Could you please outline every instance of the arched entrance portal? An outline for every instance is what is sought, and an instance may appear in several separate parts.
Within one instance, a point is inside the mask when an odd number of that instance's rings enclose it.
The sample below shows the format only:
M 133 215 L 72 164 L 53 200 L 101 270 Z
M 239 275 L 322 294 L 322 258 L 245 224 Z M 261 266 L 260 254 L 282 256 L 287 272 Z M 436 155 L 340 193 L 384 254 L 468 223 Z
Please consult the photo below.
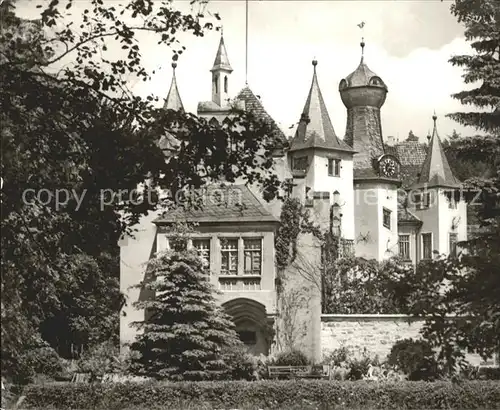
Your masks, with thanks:
M 245 298 L 239 298 L 228 301 L 222 305 L 227 313 L 231 316 L 241 340 L 245 343 L 250 353 L 256 355 L 268 355 L 271 343 L 270 336 L 270 330 L 273 324 L 273 319 L 268 317 L 265 306 L 257 301 Z

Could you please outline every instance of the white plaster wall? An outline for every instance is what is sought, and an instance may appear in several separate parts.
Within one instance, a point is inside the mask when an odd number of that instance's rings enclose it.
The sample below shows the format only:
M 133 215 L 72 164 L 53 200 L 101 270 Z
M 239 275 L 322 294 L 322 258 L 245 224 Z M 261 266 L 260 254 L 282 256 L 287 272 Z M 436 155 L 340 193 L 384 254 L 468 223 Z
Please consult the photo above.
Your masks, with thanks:
M 378 221 L 379 237 L 379 260 L 387 259 L 398 254 L 399 249 L 398 244 L 397 208 L 397 188 L 393 185 L 385 184 L 377 187 L 379 201 L 378 202 L 378 213 L 379 217 Z M 383 207 L 391 211 L 391 216 L 390 229 L 386 228 L 383 224 Z
M 356 256 L 381 260 L 391 257 L 398 252 L 397 202 L 397 190 L 394 185 L 377 182 L 369 182 L 367 183 L 360 183 L 355 186 L 354 194 L 355 206 L 355 233 L 356 239 L 355 243 L 356 251 Z M 391 211 L 391 225 L 390 229 L 383 226 L 383 208 L 385 207 Z M 361 239 L 369 235 L 367 240 Z
M 354 189 L 354 204 L 355 226 L 355 252 L 356 256 L 368 259 L 379 259 L 378 242 L 378 228 L 380 216 L 378 214 L 378 202 L 377 191 L 369 185 L 363 184 L 357 184 Z
M 444 195 L 445 190 L 441 189 L 439 191 L 439 207 L 438 211 L 439 215 L 439 246 L 437 249 L 440 253 L 448 255 L 450 253 L 449 240 L 449 233 L 457 233 L 458 240 L 467 240 L 467 218 L 466 205 L 464 201 L 461 201 L 457 204 L 456 209 L 450 209 L 448 200 L 445 194 Z M 455 222 L 459 221 L 456 228 L 451 229 L 455 218 Z
M 134 237 L 128 236 L 123 237 L 119 242 L 120 250 L 120 291 L 125 295 L 126 303 L 120 313 L 120 339 L 122 346 L 133 341 L 137 333 L 136 329 L 130 326 L 131 322 L 144 320 L 144 310 L 137 310 L 131 305 L 139 300 L 140 289 L 131 288 L 144 280 L 146 265 L 155 249 L 153 249 L 156 233 L 156 225 L 152 222 L 160 215 L 160 211 L 144 216 L 136 226 L 137 230 L 134 235 Z
M 353 167 L 352 154 L 341 152 L 318 151 L 315 154 L 313 162 L 313 174 L 312 189 L 317 192 L 330 192 L 330 203 L 333 204 L 333 192 L 338 191 L 340 195 L 340 201 L 342 217 L 341 224 L 342 234 L 345 239 L 354 239 L 355 235 L 354 222 L 354 198 L 353 175 Z M 336 158 L 341 159 L 340 177 L 328 176 L 328 158 Z

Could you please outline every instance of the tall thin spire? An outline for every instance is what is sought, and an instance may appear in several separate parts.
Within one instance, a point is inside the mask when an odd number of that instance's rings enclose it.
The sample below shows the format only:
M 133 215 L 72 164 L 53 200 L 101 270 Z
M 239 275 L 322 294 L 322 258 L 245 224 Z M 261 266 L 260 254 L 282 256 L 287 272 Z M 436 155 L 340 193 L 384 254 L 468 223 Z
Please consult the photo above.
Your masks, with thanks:
M 165 101 L 163 109 L 184 110 L 183 104 L 180 96 L 176 80 L 176 76 L 175 71 L 177 64 L 173 61 L 172 66 L 173 70 L 171 86 Z
M 221 36 L 219 45 L 213 66 L 211 70 L 213 72 L 219 70 L 225 70 L 229 72 L 233 71 L 229 62 L 225 46 L 223 33 L 221 28 Z
M 432 118 L 434 123 L 433 132 L 430 140 L 426 158 L 422 166 L 418 183 L 418 185 L 426 185 L 429 187 L 434 187 L 438 186 L 445 187 L 455 187 L 459 186 L 460 182 L 454 175 L 449 164 L 440 140 L 437 129 L 437 117 L 435 111 Z
M 294 151 L 311 148 L 319 148 L 343 151 L 352 152 L 352 149 L 340 139 L 336 135 L 322 96 L 317 77 L 316 67 L 318 63 L 315 58 L 312 62 L 313 68 L 313 76 L 311 85 L 307 99 L 303 109 L 298 127 L 290 147 L 291 151 Z

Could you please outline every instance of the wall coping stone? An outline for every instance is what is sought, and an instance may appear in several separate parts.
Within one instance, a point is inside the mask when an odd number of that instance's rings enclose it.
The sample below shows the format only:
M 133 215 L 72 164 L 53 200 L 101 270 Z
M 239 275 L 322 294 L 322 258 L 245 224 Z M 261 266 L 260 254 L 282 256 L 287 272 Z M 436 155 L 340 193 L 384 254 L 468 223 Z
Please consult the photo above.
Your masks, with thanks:
M 358 320 L 387 320 L 385 321 L 396 320 L 419 321 L 423 321 L 427 318 L 423 317 L 418 317 L 410 315 L 404 314 L 321 314 L 321 322 L 343 321 Z M 456 317 L 456 315 L 449 315 L 446 317 L 452 318 Z

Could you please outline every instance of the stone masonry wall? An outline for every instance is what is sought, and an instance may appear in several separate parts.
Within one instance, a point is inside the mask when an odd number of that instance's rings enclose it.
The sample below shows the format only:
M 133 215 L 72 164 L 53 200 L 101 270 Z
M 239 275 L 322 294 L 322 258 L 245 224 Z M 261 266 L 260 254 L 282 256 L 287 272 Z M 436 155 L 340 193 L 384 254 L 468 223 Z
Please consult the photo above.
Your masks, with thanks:
M 370 356 L 378 355 L 381 360 L 385 359 L 396 341 L 407 338 L 416 339 L 420 337 L 419 332 L 423 324 L 422 320 L 414 320 L 405 315 L 373 315 L 369 314 L 361 315 L 341 315 L 323 314 L 321 324 L 321 347 L 323 355 L 341 347 L 346 347 L 357 355 L 361 355 L 365 347 Z M 489 361 L 484 363 L 478 355 L 467 354 L 466 357 L 469 362 L 474 365 L 495 363 Z

